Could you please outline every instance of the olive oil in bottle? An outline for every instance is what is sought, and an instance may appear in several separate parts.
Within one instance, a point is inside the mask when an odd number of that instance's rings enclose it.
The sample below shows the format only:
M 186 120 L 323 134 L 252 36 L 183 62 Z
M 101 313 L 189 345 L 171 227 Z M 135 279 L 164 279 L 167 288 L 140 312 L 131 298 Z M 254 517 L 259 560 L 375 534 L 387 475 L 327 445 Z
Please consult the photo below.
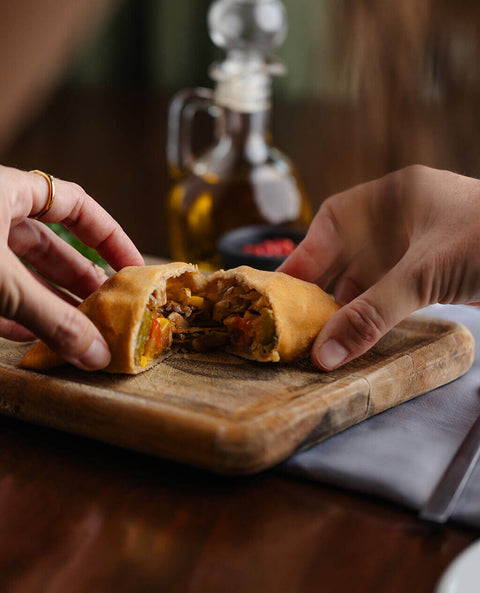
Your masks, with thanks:
M 242 226 L 260 224 L 306 228 L 311 220 L 309 203 L 297 173 L 289 159 L 272 145 L 268 128 L 270 112 L 271 76 L 282 71 L 282 65 L 267 58 L 266 52 L 284 40 L 286 25 L 284 8 L 279 0 L 216 0 L 209 10 L 210 35 L 216 44 L 227 49 L 226 61 L 212 67 L 211 74 L 217 83 L 215 89 L 194 89 L 182 91 L 175 96 L 169 109 L 169 133 L 167 151 L 170 173 L 174 181 L 167 202 L 170 254 L 174 260 L 196 263 L 204 270 L 217 269 L 221 264 L 216 245 L 219 238 L 227 231 Z M 201 108 L 214 116 L 214 142 L 210 148 L 196 158 L 192 153 L 190 133 L 195 113 Z

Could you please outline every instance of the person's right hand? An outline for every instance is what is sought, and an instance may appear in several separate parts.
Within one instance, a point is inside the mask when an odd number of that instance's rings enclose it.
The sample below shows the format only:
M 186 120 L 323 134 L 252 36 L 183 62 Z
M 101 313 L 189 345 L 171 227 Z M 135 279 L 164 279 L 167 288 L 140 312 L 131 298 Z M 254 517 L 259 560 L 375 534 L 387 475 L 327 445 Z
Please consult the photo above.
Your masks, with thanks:
M 42 279 L 45 278 L 80 298 L 85 298 L 106 280 L 105 272 L 56 235 L 44 222 L 61 222 L 83 242 L 94 249 L 116 270 L 128 265 L 144 265 L 142 256 L 115 220 L 76 184 L 55 179 L 56 196 L 50 210 L 39 221 L 30 219 L 42 211 L 48 196 L 48 182 L 40 175 L 0 166 L 0 336 L 16 340 L 30 340 L 39 337 L 65 359 L 80 368 L 92 370 L 105 367 L 110 362 L 110 353 L 105 340 L 93 323 L 73 305 L 66 293 L 59 293 Z M 31 273 L 18 258 L 31 265 L 39 274 Z
M 337 301 L 347 303 L 329 320 L 316 339 L 311 354 L 314 364 L 322 369 L 331 370 L 364 353 L 395 325 L 412 312 L 433 303 L 479 304 L 480 300 L 480 181 L 448 172 L 416 165 L 392 173 L 378 180 L 363 184 L 328 198 L 321 206 L 304 240 L 280 267 L 281 271 L 333 290 Z

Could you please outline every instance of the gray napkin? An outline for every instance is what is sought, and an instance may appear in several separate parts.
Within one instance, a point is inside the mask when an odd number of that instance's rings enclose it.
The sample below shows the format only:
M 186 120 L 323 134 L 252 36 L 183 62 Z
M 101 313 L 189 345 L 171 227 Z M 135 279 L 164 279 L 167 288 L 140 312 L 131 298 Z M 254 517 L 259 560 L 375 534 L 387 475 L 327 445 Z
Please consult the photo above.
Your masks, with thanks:
M 462 377 L 438 389 L 382 413 L 344 431 L 304 452 L 292 457 L 281 466 L 282 471 L 349 489 L 382 497 L 418 510 L 427 500 L 468 431 L 480 413 L 480 357 L 478 351 L 471 369 Z M 479 463 L 458 503 L 452 518 L 457 521 L 480 528 L 480 467 Z M 478 344 L 480 344 L 480 308 L 464 306 L 434 305 L 421 311 L 425 315 L 454 321 L 462 324 L 470 330 Z

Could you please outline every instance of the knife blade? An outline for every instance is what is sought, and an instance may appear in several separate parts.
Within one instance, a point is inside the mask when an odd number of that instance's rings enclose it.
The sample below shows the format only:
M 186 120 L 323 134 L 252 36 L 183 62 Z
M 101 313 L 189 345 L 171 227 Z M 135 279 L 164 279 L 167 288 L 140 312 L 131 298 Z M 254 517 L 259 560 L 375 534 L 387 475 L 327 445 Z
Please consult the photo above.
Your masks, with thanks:
M 420 518 L 439 523 L 445 523 L 449 518 L 453 512 L 460 497 L 468 482 L 480 456 L 480 415 L 474 423 L 456 452 L 429 498 L 419 513 Z

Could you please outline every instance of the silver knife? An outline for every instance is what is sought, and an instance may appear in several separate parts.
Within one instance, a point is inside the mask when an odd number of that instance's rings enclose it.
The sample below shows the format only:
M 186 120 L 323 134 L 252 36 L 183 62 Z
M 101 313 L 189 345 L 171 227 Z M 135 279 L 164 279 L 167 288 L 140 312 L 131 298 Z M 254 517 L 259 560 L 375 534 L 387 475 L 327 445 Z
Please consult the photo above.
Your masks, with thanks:
M 480 415 L 471 428 L 456 452 L 430 497 L 421 509 L 419 513 L 420 518 L 439 523 L 445 523 L 449 518 L 454 510 L 460 496 L 465 488 L 478 460 L 480 456 Z

